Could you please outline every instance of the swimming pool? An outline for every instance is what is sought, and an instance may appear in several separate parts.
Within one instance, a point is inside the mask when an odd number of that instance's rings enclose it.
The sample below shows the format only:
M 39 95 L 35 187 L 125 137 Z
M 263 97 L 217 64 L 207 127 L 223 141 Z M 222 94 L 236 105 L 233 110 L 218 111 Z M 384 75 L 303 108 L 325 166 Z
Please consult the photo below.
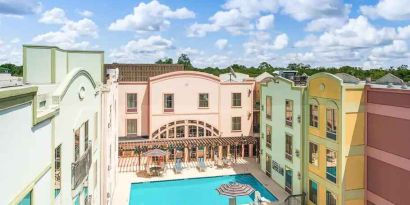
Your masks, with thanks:
M 199 205 L 226 205 L 230 202 L 228 197 L 219 195 L 216 190 L 220 185 L 232 182 L 236 182 L 251 185 L 253 188 L 261 193 L 262 197 L 266 198 L 271 201 L 277 201 L 277 198 L 271 193 L 254 177 L 250 174 L 238 174 L 240 175 L 235 175 L 212 177 L 198 178 L 166 181 L 139 183 L 134 183 L 131 185 L 129 205 L 190 205 L 194 204 Z M 254 198 L 254 193 L 250 196 L 237 197 L 237 204 L 243 204 L 252 202 Z

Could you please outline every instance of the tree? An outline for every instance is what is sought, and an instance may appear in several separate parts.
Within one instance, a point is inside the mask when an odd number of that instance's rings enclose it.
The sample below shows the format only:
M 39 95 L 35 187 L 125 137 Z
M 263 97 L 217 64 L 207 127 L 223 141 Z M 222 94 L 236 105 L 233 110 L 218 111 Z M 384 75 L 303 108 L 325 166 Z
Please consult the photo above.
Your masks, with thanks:
M 12 74 L 14 76 L 23 76 L 23 67 L 21 66 L 17 66 L 13 64 L 7 63 L 8 64 L 4 64 L 0 65 L 1 68 L 2 66 L 1 72 L 6 72 Z
M 259 64 L 258 69 L 265 70 L 269 70 L 274 68 L 270 65 L 270 64 L 266 62 L 263 62 Z
M 156 64 L 173 64 L 173 59 L 171 58 L 165 57 L 165 58 L 157 60 L 155 63 Z
M 191 63 L 190 59 L 187 54 L 181 54 L 178 59 L 177 64 L 181 64 L 185 66 L 183 67 L 188 70 L 192 70 L 193 68 L 192 64 Z

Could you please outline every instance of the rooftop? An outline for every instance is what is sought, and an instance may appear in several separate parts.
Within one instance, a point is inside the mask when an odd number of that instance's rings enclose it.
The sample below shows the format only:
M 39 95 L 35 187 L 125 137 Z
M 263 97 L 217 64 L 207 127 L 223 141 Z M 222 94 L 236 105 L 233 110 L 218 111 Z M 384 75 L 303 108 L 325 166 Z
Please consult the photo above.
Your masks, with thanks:
M 119 72 L 118 81 L 121 82 L 147 82 L 149 78 L 166 73 L 176 71 L 180 71 L 184 70 L 184 66 L 179 64 L 122 64 L 115 63 L 111 64 L 105 64 L 104 67 L 105 72 L 107 72 L 107 69 L 114 69 L 118 68 Z

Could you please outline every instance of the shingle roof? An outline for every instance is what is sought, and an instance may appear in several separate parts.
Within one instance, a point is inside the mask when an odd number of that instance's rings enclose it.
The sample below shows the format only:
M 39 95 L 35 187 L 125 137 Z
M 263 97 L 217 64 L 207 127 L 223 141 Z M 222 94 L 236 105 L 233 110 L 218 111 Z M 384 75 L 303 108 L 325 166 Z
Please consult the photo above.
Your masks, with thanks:
M 338 73 L 334 75 L 342 79 L 343 83 L 351 83 L 356 84 L 360 82 L 360 79 L 357 78 L 351 75 L 344 73 Z
M 394 75 L 390 73 L 387 73 L 387 74 L 380 78 L 375 81 L 376 84 L 385 84 L 402 85 L 404 83 L 403 80 Z

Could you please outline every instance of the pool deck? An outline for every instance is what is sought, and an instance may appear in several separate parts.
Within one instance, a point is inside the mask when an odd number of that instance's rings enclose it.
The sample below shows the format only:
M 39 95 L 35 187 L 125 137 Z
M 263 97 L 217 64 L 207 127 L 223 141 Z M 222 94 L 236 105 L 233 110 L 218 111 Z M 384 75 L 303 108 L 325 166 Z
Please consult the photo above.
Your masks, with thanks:
M 230 175 L 239 174 L 250 173 L 257 179 L 273 194 L 278 198 L 279 202 L 284 200 L 288 195 L 284 190 L 263 172 L 259 168 L 257 164 L 254 159 L 248 158 L 240 159 L 230 168 L 216 169 L 216 168 L 211 161 L 207 162 L 206 163 L 208 167 L 205 172 L 199 172 L 196 166 L 196 162 L 183 163 L 184 168 L 181 174 L 175 174 L 173 170 L 173 165 L 169 164 L 167 165 L 167 169 L 164 175 L 160 177 L 149 177 L 151 178 L 139 177 L 137 176 L 136 172 L 122 172 L 118 173 L 118 178 L 115 191 L 113 195 L 113 199 L 112 204 L 119 205 L 128 205 L 129 203 L 131 184 L 141 182 L 162 181 L 169 180 L 193 178 L 206 177 Z

